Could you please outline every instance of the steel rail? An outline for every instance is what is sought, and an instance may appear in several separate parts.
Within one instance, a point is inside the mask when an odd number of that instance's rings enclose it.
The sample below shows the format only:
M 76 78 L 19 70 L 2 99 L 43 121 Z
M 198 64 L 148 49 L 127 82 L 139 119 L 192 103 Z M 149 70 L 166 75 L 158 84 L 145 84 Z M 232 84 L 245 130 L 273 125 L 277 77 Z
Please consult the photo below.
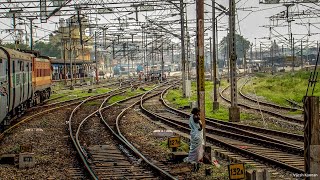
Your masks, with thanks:
M 206 117 L 206 121 L 210 124 L 212 122 L 217 123 L 213 125 L 217 125 L 219 126 L 224 125 L 228 128 L 230 127 L 237 128 L 245 130 L 248 130 L 265 134 L 272 134 L 278 136 L 284 137 L 295 140 L 302 141 L 303 143 L 304 139 L 304 136 L 296 134 L 283 132 L 282 131 L 272 130 L 264 128 L 253 126 L 230 122 L 220 120 Z M 176 109 L 172 107 L 165 101 L 164 96 L 167 91 L 163 91 L 163 92 L 160 99 L 163 105 L 167 108 L 183 117 L 187 118 L 191 115 L 183 111 Z
M 281 118 L 288 121 L 288 122 L 292 122 L 298 124 L 303 125 L 304 122 L 305 121 L 301 120 L 294 118 L 286 116 L 283 115 L 275 112 L 270 111 L 263 109 L 261 109 L 261 111 L 268 114 L 276 117 Z M 223 90 L 219 92 L 220 96 L 226 101 L 230 103 L 230 100 L 224 96 L 223 97 L 223 93 L 230 87 L 228 86 L 223 89 Z M 253 107 L 248 105 L 246 105 L 242 103 L 238 103 L 238 105 L 244 107 L 248 109 L 251 109 L 260 111 L 260 109 L 258 108 Z
M 292 107 L 288 107 L 279 105 L 273 103 L 261 101 L 259 101 L 259 105 L 260 104 L 271 107 L 284 110 L 292 111 L 296 111 L 301 110 L 302 112 L 302 109 Z M 243 88 L 249 81 L 248 77 L 245 82 L 239 89 L 239 94 L 244 98 L 256 103 L 257 101 L 257 100 L 250 97 L 246 95 L 242 92 Z
M 142 100 L 138 100 L 128 107 L 122 110 L 120 114 L 117 116 L 116 120 L 116 124 L 117 132 L 114 131 L 106 121 L 103 116 L 101 110 L 103 110 L 111 107 L 115 105 L 132 99 L 141 96 L 141 98 L 144 97 L 145 94 L 149 93 L 154 90 L 158 88 L 160 85 L 150 90 L 145 93 L 140 94 L 133 97 L 127 98 L 123 100 L 119 101 L 116 102 L 103 108 L 102 109 L 103 104 L 102 103 L 99 110 L 100 118 L 102 121 L 108 128 L 113 134 L 116 137 L 130 149 L 145 162 L 149 165 L 155 170 L 161 174 L 165 176 L 166 179 L 176 179 L 176 178 L 172 176 L 172 175 L 158 167 L 153 163 L 151 162 L 138 150 L 123 136 L 119 127 L 119 122 L 120 120 L 126 112 L 126 111 L 140 102 Z
M 96 99 L 90 96 L 84 100 L 78 105 L 74 108 L 69 117 L 68 125 L 69 129 L 69 134 L 74 146 L 75 147 L 77 152 L 80 157 L 80 158 L 89 174 L 92 179 L 98 180 L 98 177 L 90 166 L 88 162 L 85 154 L 80 145 L 79 141 L 77 141 L 77 136 L 76 138 L 73 134 L 72 123 L 72 118 L 74 117 L 74 113 L 85 103 L 90 100 Z M 114 92 L 121 89 L 121 87 L 120 87 L 116 89 L 111 92 Z M 92 113 L 95 114 L 96 112 Z M 121 86 L 121 84 L 119 85 Z
M 266 157 L 260 154 L 243 149 L 227 143 L 216 138 L 211 135 L 207 135 L 207 140 L 211 141 L 232 151 L 242 154 L 248 155 L 254 158 L 259 159 L 272 164 L 289 170 L 293 172 L 299 173 L 303 173 L 304 171 L 300 169 L 277 160 Z M 149 116 L 154 117 L 152 118 L 158 119 L 166 124 L 167 124 L 174 128 L 188 133 L 190 132 L 190 128 L 184 126 L 178 123 L 175 120 L 169 119 L 164 118 L 146 109 L 143 105 L 143 102 L 148 99 L 147 98 L 140 102 L 140 107 L 143 112 Z

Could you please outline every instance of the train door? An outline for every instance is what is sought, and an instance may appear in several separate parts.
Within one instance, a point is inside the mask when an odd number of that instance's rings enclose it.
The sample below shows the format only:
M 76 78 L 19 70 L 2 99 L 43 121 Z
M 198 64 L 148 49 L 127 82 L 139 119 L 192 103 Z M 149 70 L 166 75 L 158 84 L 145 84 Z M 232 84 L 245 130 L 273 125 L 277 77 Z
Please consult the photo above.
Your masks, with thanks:
M 20 68 L 20 64 L 21 64 L 19 60 L 14 60 L 13 63 L 13 80 L 14 96 L 14 104 L 13 108 L 18 107 L 16 106 L 20 105 L 21 101 L 21 79 L 20 75 L 21 73 Z
M 21 79 L 20 88 L 20 93 L 21 91 L 20 100 L 21 98 L 20 102 L 24 102 L 26 99 L 25 100 L 26 96 L 25 86 L 26 88 L 25 81 L 25 65 L 24 61 L 20 61 L 20 65 L 19 63 L 20 69 L 20 81 Z
M 0 58 L 0 110 L 0 123 L 3 121 L 6 116 L 8 112 L 8 97 L 9 92 L 8 73 L 8 62 L 7 58 Z
M 32 96 L 32 64 L 31 62 L 27 62 L 26 68 L 27 84 L 28 88 L 27 86 L 28 98 L 29 100 Z

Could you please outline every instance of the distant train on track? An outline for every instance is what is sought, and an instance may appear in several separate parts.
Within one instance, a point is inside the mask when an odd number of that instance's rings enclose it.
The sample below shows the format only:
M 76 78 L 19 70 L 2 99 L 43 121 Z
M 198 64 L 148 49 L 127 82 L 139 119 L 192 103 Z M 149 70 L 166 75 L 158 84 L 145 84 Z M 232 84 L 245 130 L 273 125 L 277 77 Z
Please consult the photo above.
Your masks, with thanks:
M 40 56 L 36 53 L 31 53 L 14 50 L 0 46 L 0 130 L 4 128 L 5 125 L 9 125 L 11 118 L 17 115 L 21 115 L 24 111 L 26 109 L 40 103 L 49 98 L 51 93 L 52 77 L 52 69 L 50 59 L 47 57 Z

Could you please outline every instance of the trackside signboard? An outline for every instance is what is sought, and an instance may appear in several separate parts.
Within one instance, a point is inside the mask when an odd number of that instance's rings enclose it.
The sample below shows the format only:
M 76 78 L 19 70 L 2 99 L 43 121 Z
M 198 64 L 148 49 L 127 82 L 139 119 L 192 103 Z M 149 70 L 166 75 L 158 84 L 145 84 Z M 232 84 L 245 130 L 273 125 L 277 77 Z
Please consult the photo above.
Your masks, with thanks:
M 245 179 L 245 168 L 243 163 L 238 163 L 240 164 L 232 164 L 228 165 L 229 177 L 230 180 L 238 180 Z

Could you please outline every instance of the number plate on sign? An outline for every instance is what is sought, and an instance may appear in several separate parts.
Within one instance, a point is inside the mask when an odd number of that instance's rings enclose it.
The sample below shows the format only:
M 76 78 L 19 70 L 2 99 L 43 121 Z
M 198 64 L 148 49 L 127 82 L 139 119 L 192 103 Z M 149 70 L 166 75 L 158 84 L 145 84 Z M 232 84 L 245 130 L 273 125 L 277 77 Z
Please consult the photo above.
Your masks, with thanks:
M 245 179 L 245 169 L 244 164 L 231 164 L 228 166 L 229 174 L 229 179 L 232 180 Z
M 168 138 L 168 147 L 171 148 L 176 148 L 180 146 L 180 137 L 176 136 L 178 137 L 172 137 Z

